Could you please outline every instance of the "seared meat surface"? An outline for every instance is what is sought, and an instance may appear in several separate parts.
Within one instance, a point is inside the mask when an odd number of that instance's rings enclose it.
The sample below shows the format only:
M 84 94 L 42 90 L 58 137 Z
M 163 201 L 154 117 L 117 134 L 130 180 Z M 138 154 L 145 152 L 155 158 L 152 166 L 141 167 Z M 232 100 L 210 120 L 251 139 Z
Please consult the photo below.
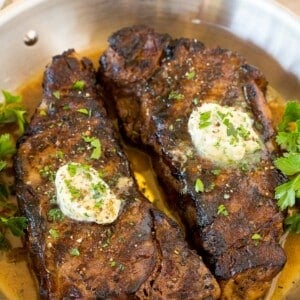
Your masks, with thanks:
M 278 210 L 274 197 L 274 189 L 283 179 L 273 165 L 272 157 L 276 154 L 272 143 L 273 131 L 271 116 L 264 95 L 268 84 L 260 71 L 246 62 L 239 54 L 220 48 L 207 49 L 200 41 L 181 38 L 173 40 L 168 34 L 160 34 L 142 25 L 120 29 L 109 38 L 109 46 L 100 59 L 99 79 L 113 91 L 117 112 L 123 128 L 129 140 L 148 149 L 155 158 L 154 162 L 157 173 L 165 189 L 169 205 L 180 217 L 186 228 L 187 237 L 207 261 L 212 271 L 221 284 L 223 299 L 257 299 L 264 295 L 272 280 L 285 264 L 286 257 L 279 243 L 282 232 L 282 215 Z M 251 154 L 254 158 L 235 161 L 229 156 L 230 163 L 223 164 L 198 152 L 189 132 L 189 118 L 191 114 L 207 104 L 212 104 L 225 109 L 235 109 L 253 120 L 252 128 L 260 146 Z M 231 115 L 220 111 L 216 113 L 221 121 L 215 125 L 217 132 L 219 127 L 226 125 L 230 145 L 250 135 L 250 131 L 245 132 L 243 125 L 235 127 L 235 122 L 224 116 Z M 199 129 L 211 126 L 210 116 L 215 111 L 207 111 L 199 116 Z M 200 146 L 205 142 L 210 146 L 208 138 L 199 141 Z M 237 155 L 238 149 L 231 153 L 232 157 Z M 218 140 L 213 147 L 218 147 Z
M 91 62 L 86 59 L 79 59 L 73 50 L 69 50 L 61 55 L 55 56 L 45 72 L 43 85 L 44 89 L 43 100 L 37 109 L 25 134 L 19 141 L 15 164 L 17 180 L 16 191 L 20 209 L 29 221 L 26 241 L 32 260 L 32 266 L 38 278 L 41 298 L 50 299 L 218 299 L 220 292 L 219 286 L 198 255 L 188 248 L 181 231 L 177 224 L 155 209 L 139 192 L 130 172 L 128 162 L 121 148 L 118 138 L 103 106 L 103 97 L 100 89 L 96 84 L 95 73 Z M 94 222 L 80 221 L 61 215 L 56 199 L 57 193 L 54 182 L 56 171 L 67 163 L 83 164 L 85 170 L 91 167 L 98 171 L 111 190 L 122 202 L 121 210 L 116 220 L 109 224 L 98 224 Z M 93 155 L 94 145 L 98 151 L 97 155 Z M 72 193 L 76 194 L 76 186 L 72 186 Z M 91 140 L 101 142 L 92 144 Z

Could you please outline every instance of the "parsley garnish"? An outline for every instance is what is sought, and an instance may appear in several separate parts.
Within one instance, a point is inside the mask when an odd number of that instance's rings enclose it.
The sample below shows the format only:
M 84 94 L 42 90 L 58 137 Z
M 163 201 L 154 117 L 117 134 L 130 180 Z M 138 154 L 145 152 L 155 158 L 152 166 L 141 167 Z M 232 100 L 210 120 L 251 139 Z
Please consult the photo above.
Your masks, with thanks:
M 76 175 L 79 165 L 73 163 L 69 163 L 67 166 L 67 169 L 70 176 L 73 177 Z
M 93 183 L 91 184 L 93 195 L 93 199 L 100 199 L 102 198 L 104 193 L 106 193 L 107 189 L 105 185 L 101 182 L 97 182 L 99 183 Z
M 201 179 L 199 178 L 197 178 L 195 182 L 195 186 L 193 187 L 195 187 L 195 191 L 198 193 L 199 192 L 204 192 L 204 185 Z
M 18 217 L 14 216 L 16 217 L 11 217 L 7 218 L 3 217 L 0 217 L 0 224 L 5 226 L 9 228 L 13 234 L 13 235 L 18 236 L 23 236 L 24 230 L 26 229 L 27 225 L 27 221 L 25 217 Z
M 78 109 L 77 111 L 88 116 L 89 117 L 91 117 L 92 112 L 90 108 L 89 110 L 85 108 L 80 108 L 82 109 Z
M 78 248 L 72 248 L 72 250 L 71 248 L 69 252 L 71 256 L 79 256 L 80 254 L 80 252 Z
M 251 237 L 251 238 L 254 242 L 256 246 L 257 246 L 259 242 L 262 238 L 262 236 L 258 233 L 254 233 Z
M 115 267 L 117 263 L 113 260 L 109 260 L 111 261 L 109 263 L 111 267 Z
M 292 231 L 296 233 L 300 233 L 300 214 L 298 213 L 299 214 L 295 214 L 286 218 L 284 222 L 285 224 L 289 226 Z
M 231 136 L 235 137 L 237 136 L 237 132 L 235 127 L 234 126 L 232 122 L 230 122 L 228 118 L 227 118 L 223 120 L 223 124 L 227 127 L 227 136 Z
M 6 162 L 2 160 L 4 159 L 11 155 L 15 153 L 16 150 L 14 141 L 13 140 L 11 136 L 7 133 L 0 135 L 0 153 L 1 165 L 5 165 L 6 167 Z M 0 171 L 4 168 L 2 167 L 4 166 L 0 167 Z
M 92 159 L 98 159 L 100 158 L 102 153 L 100 140 L 98 138 L 94 137 L 87 136 L 83 136 L 84 141 L 91 144 L 90 145 L 94 148 L 93 149 L 92 153 L 90 157 Z
M 60 91 L 55 91 L 52 93 L 55 98 L 59 100 L 60 98 Z
M 224 204 L 220 204 L 217 209 L 217 215 L 219 215 L 228 216 L 229 214 Z
M 207 127 L 212 124 L 210 120 L 211 116 L 211 112 L 209 111 L 205 111 L 207 112 L 200 113 L 199 122 L 199 128 L 202 129 Z
M 22 100 L 22 97 L 13 95 L 7 91 L 2 90 L 3 96 L 4 96 L 4 100 L 0 105 L 0 124 L 13 123 L 17 123 L 19 128 L 20 133 L 21 135 L 24 131 L 25 118 L 24 116 L 26 112 L 20 104 Z
M 12 134 L 4 133 L 0 136 L 0 171 L 4 173 L 9 160 L 16 150 L 15 145 L 15 139 L 24 132 L 25 120 L 25 114 L 26 112 L 21 105 L 22 97 L 17 95 L 14 95 L 7 91 L 1 90 L 4 98 L 0 105 L 0 125 L 13 124 L 18 124 L 18 130 L 13 132 Z M 27 226 L 27 221 L 25 217 L 20 216 L 16 216 L 17 208 L 14 204 L 9 201 L 10 191 L 6 184 L 5 180 L 1 176 L 0 187 L 0 209 L 1 213 L 0 218 L 0 250 L 8 250 L 11 246 L 6 237 L 7 230 L 10 230 L 13 235 L 18 236 L 22 236 Z
M 60 209 L 58 208 L 53 208 L 48 211 L 48 216 L 50 220 L 55 221 L 62 221 L 64 219 L 64 215 Z
M 64 181 L 68 189 L 68 190 L 72 197 L 72 201 L 78 200 L 79 199 L 83 197 L 83 191 L 79 189 L 73 185 L 71 180 L 64 179 L 66 180 Z
M 82 91 L 83 90 L 85 86 L 85 82 L 82 80 L 78 80 L 73 84 L 72 88 L 76 90 Z
M 49 232 L 50 236 L 54 238 L 55 239 L 59 238 L 59 234 L 57 230 L 52 228 L 48 230 L 50 231 Z
M 47 179 L 52 182 L 54 182 L 56 174 L 56 173 L 52 168 L 51 166 L 47 165 L 45 165 L 40 171 L 40 173 L 41 177 Z
M 64 157 L 64 152 L 60 150 L 57 150 L 56 153 L 56 157 L 59 159 L 63 159 Z
M 180 93 L 177 91 L 172 90 L 169 95 L 168 98 L 169 99 L 179 100 L 183 100 L 184 99 L 184 95 Z
M 275 160 L 275 165 L 284 175 L 288 176 L 288 181 L 276 187 L 275 192 L 275 198 L 277 199 L 280 210 L 284 210 L 293 207 L 300 197 L 300 103 L 295 101 L 287 102 L 286 108 L 282 120 L 278 126 L 278 133 L 276 137 L 276 141 L 281 148 L 286 151 L 283 156 Z M 289 228 L 291 230 L 300 233 L 300 213 L 295 213 L 285 218 L 285 223 Z
M 191 80 L 195 78 L 196 74 L 194 70 L 193 70 L 189 72 L 185 72 L 187 73 L 185 75 L 188 80 Z

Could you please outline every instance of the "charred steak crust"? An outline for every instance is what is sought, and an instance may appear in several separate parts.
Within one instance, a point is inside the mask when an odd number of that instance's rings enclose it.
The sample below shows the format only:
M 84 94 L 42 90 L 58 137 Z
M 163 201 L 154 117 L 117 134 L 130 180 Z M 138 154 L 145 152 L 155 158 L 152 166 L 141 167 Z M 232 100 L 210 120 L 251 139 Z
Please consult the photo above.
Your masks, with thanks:
M 43 100 L 37 109 L 25 134 L 18 142 L 18 150 L 15 160 L 17 198 L 22 212 L 28 219 L 27 245 L 32 259 L 32 266 L 38 278 L 41 298 L 50 299 L 218 299 L 220 292 L 218 284 L 197 254 L 188 248 L 182 233 L 177 224 L 159 212 L 139 193 L 130 173 L 128 162 L 122 150 L 116 134 L 103 106 L 103 97 L 100 89 L 96 84 L 94 69 L 90 61 L 84 58 L 80 60 L 72 49 L 55 57 L 45 71 L 43 86 L 44 90 Z M 107 225 L 76 221 L 65 216 L 62 220 L 54 220 L 48 215 L 51 209 L 56 208 L 54 178 L 56 170 L 68 162 L 85 163 L 102 172 L 104 180 L 108 183 L 111 189 L 123 202 L 123 207 L 116 221 Z M 102 154 L 100 159 L 91 159 L 92 150 L 83 139 L 83 135 L 98 138 L 101 142 Z M 77 80 L 84 81 L 84 87 L 80 90 L 73 87 Z M 70 249 L 77 249 L 76 255 L 70 255 Z M 83 108 L 90 113 L 82 113 Z
M 109 46 L 100 59 L 99 77 L 110 89 L 114 96 L 116 108 L 123 128 L 129 140 L 139 145 L 144 145 L 156 157 L 154 164 L 158 175 L 165 189 L 170 207 L 179 215 L 186 227 L 187 235 L 194 245 L 205 257 L 212 271 L 222 285 L 222 299 L 256 299 L 264 295 L 272 279 L 284 266 L 286 257 L 279 243 L 282 232 L 282 216 L 274 200 L 274 188 L 282 181 L 282 177 L 273 165 L 272 157 L 276 154 L 272 142 L 274 131 L 271 120 L 271 115 L 264 96 L 267 86 L 267 82 L 261 72 L 249 64 L 237 53 L 221 48 L 208 49 L 200 41 L 185 39 L 172 39 L 167 35 L 162 35 L 145 26 L 133 26 L 116 32 L 109 39 Z M 245 169 L 243 165 L 218 168 L 209 160 L 196 153 L 187 129 L 188 118 L 194 108 L 212 102 L 228 107 L 236 107 L 248 113 L 255 120 L 256 130 L 265 146 L 264 150 L 260 152 L 260 162 Z M 205 192 L 196 192 L 195 187 L 196 178 L 201 178 L 205 188 Z M 218 206 L 226 204 L 228 216 L 217 214 Z M 261 240 L 255 240 L 255 233 Z

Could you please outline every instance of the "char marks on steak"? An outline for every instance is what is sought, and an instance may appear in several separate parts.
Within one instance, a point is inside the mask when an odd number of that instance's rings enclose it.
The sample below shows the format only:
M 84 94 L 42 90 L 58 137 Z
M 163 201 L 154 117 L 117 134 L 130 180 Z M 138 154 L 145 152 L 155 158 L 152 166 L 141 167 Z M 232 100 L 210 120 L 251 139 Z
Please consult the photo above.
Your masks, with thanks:
M 158 176 L 165 189 L 169 205 L 180 217 L 186 228 L 187 235 L 199 252 L 203 254 L 213 272 L 221 284 L 223 299 L 257 299 L 264 295 L 272 280 L 285 264 L 286 257 L 279 243 L 282 232 L 282 215 L 278 210 L 274 197 L 274 188 L 282 181 L 282 177 L 273 165 L 272 157 L 275 153 L 272 140 L 274 133 L 270 113 L 264 96 L 267 86 L 267 82 L 259 70 L 249 64 L 237 53 L 222 48 L 207 48 L 199 41 L 182 38 L 174 39 L 167 35 L 160 34 L 145 26 L 134 26 L 119 30 L 109 38 L 109 46 L 100 59 L 99 77 L 110 89 L 114 96 L 117 112 L 126 135 L 132 142 L 143 145 L 155 156 L 154 163 Z M 188 132 L 188 119 L 193 109 L 211 101 L 222 106 L 234 107 L 245 112 L 255 120 L 255 129 L 264 145 L 259 162 L 245 169 L 243 165 L 233 165 L 225 167 L 216 166 L 212 161 L 198 154 Z M 195 191 L 195 182 L 199 177 L 204 184 L 205 192 Z M 219 205 L 225 205 L 229 216 L 217 214 Z M 254 239 L 259 236 L 259 241 Z
M 37 109 L 25 134 L 18 142 L 18 150 L 15 160 L 16 178 L 16 192 L 21 211 L 28 219 L 27 245 L 32 259 L 32 266 L 38 278 L 41 297 L 48 299 L 218 299 L 220 292 L 218 284 L 197 254 L 188 248 L 181 231 L 177 224 L 158 211 L 139 193 L 130 173 L 129 166 L 111 122 L 104 108 L 102 92 L 96 84 L 95 73 L 91 62 L 86 59 L 79 59 L 73 50 L 69 50 L 61 55 L 55 56 L 46 70 L 43 83 L 44 91 L 43 100 Z M 49 215 L 50 210 L 56 208 L 54 177 L 58 168 L 68 162 L 85 163 L 103 174 L 103 178 L 110 188 L 123 202 L 123 207 L 115 222 L 105 225 L 73 220 L 65 216 L 62 220 L 53 220 Z M 102 154 L 99 159 L 91 159 L 92 150 L 82 136 L 94 137 L 100 140 Z M 74 88 L 74 83 L 80 80 L 84 82 L 83 90 Z M 70 254 L 71 249 L 77 249 L 75 256 Z

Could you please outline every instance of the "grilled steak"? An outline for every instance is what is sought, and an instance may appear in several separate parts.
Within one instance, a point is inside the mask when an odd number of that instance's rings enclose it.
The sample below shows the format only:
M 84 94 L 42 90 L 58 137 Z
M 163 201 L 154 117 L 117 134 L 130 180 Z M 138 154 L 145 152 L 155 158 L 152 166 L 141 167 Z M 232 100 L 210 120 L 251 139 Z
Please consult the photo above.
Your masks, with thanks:
M 100 59 L 99 77 L 113 92 L 118 115 L 129 140 L 148 149 L 155 158 L 154 162 L 158 177 L 165 189 L 169 205 L 180 217 L 186 228 L 187 236 L 192 243 L 203 256 L 222 286 L 222 299 L 257 299 L 264 295 L 274 277 L 283 268 L 286 258 L 279 241 L 282 234 L 282 215 L 278 210 L 274 198 L 274 188 L 284 179 L 273 166 L 272 157 L 276 154 L 272 140 L 274 133 L 270 113 L 264 95 L 268 84 L 260 71 L 246 62 L 239 54 L 220 48 L 207 48 L 199 41 L 182 38 L 173 40 L 168 34 L 159 34 L 143 25 L 120 29 L 109 38 L 109 46 Z
M 44 91 L 43 100 L 37 109 L 25 134 L 19 141 L 15 164 L 17 180 L 16 191 L 20 208 L 28 219 L 27 245 L 32 259 L 32 266 L 38 278 L 41 297 L 49 299 L 218 299 L 220 292 L 219 286 L 196 252 L 188 249 L 181 230 L 178 225 L 157 210 L 139 193 L 130 173 L 128 162 L 121 148 L 118 138 L 103 106 L 103 99 L 100 88 L 96 86 L 95 73 L 91 62 L 86 59 L 79 59 L 72 49 L 60 55 L 55 56 L 46 70 L 43 83 Z M 60 190 L 55 188 L 59 169 L 66 164 L 70 167 L 68 171 L 74 179 L 65 182 L 72 196 L 71 204 L 78 202 L 78 211 L 82 209 L 84 194 L 89 192 L 88 187 L 84 190 L 80 189 L 81 182 L 75 179 L 79 166 L 88 180 L 92 180 L 93 174 L 88 173 L 92 167 L 106 184 L 93 186 L 95 199 L 99 199 L 108 187 L 122 203 L 117 218 L 112 222 L 100 223 L 77 220 L 62 214 L 57 202 Z M 104 202 L 98 201 L 90 209 L 102 211 Z M 91 217 L 85 212 L 84 217 Z

